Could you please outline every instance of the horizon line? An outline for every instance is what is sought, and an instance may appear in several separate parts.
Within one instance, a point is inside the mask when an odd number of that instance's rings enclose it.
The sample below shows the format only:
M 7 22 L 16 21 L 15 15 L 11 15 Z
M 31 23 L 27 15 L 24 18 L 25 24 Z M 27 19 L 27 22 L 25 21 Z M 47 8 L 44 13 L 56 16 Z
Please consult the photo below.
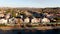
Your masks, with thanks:
M 56 8 L 60 8 L 60 7 L 7 7 L 3 6 L 3 7 L 0 6 L 0 8 Z

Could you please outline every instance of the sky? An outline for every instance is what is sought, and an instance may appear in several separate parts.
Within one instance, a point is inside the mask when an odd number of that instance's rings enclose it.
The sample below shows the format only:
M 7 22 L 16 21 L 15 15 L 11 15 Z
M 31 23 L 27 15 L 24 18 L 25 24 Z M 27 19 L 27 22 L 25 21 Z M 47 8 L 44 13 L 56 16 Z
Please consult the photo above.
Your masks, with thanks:
M 33 7 L 38 8 L 51 7 L 60 7 L 60 0 L 0 0 L 0 7 Z

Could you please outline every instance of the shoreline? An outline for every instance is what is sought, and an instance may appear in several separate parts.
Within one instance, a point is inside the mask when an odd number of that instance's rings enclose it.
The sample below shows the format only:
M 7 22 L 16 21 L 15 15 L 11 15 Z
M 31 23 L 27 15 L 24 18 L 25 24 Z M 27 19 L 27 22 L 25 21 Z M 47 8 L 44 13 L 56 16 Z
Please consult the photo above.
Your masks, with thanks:
M 31 29 L 42 30 L 46 30 L 55 29 L 59 29 L 60 26 L 56 26 L 54 27 L 50 26 L 46 26 L 34 27 L 27 27 L 23 28 L 19 27 L 9 26 L 2 26 L 4 27 L 0 26 L 0 30 L 5 30 L 3 31 L 8 30 L 20 29 L 18 30 L 23 29 Z

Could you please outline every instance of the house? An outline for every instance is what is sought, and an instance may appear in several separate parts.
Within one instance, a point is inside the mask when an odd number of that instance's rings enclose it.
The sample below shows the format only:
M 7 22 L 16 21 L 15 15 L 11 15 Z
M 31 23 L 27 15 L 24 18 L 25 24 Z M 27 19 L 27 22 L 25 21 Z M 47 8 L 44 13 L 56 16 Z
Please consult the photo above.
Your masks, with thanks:
M 60 17 L 60 13 L 58 14 L 55 15 L 59 17 Z
M 9 24 L 16 24 L 16 20 L 14 17 L 12 18 L 9 19 Z
M 4 17 L 4 14 L 1 10 L 0 13 L 0 17 Z
M 56 21 L 55 17 L 56 19 L 56 15 L 52 13 L 51 14 L 47 14 L 47 16 L 46 17 L 52 22 Z
M 8 24 L 8 23 L 7 19 L 3 19 L 5 18 L 1 19 L 0 20 L 0 24 Z
M 5 18 L 8 19 L 11 17 L 11 14 L 9 13 L 5 15 Z
M 45 17 L 41 20 L 42 24 L 45 24 L 50 23 L 50 20 L 47 18 Z
M 31 23 L 40 23 L 41 21 L 41 19 L 39 18 L 33 18 L 31 21 Z
M 24 20 L 24 23 L 29 23 L 30 21 L 30 20 L 27 16 Z
M 24 21 L 20 18 L 15 18 L 17 24 L 22 24 L 23 22 Z
M 34 17 L 31 21 L 31 25 L 39 25 L 41 21 L 41 19 L 40 18 L 36 18 Z

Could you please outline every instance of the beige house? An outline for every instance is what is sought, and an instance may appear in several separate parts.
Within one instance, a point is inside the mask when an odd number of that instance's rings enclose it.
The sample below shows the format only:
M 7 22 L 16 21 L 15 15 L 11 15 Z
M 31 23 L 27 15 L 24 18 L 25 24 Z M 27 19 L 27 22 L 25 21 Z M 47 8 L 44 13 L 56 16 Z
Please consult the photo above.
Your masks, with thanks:
M 4 14 L 1 10 L 0 13 L 0 17 L 4 17 Z
M 7 19 L 9 19 L 11 14 L 9 13 L 4 17 Z
M 30 20 L 27 16 L 24 20 L 24 23 L 29 23 L 30 21 Z
M 50 20 L 49 19 L 44 17 L 41 22 L 44 24 L 50 23 Z

